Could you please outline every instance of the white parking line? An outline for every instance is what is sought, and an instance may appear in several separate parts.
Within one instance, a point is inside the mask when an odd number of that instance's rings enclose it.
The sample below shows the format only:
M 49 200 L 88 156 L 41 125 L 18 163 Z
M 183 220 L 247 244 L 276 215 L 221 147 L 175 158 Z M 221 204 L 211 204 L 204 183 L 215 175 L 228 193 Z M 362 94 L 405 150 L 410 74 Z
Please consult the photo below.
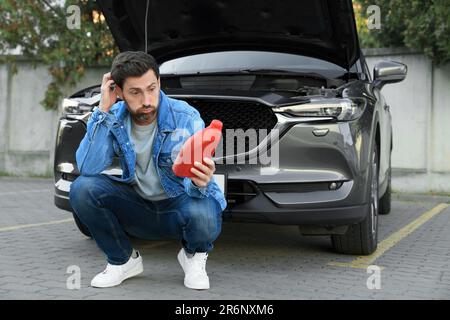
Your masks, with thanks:
M 74 220 L 73 218 L 69 218 L 69 219 L 60 220 L 56 220 L 42 223 L 30 224 L 25 224 L 7 227 L 0 228 L 0 232 L 8 231 L 12 231 L 22 229 L 35 227 L 51 225 L 63 223 L 68 222 L 73 222 Z
M 374 263 L 374 261 L 381 257 L 384 253 L 393 247 L 399 242 L 408 236 L 425 223 L 437 215 L 441 213 L 450 206 L 450 205 L 445 203 L 441 203 L 431 209 L 427 211 L 410 223 L 399 230 L 395 232 L 385 239 L 378 244 L 378 249 L 371 255 L 363 256 L 359 256 L 355 259 L 349 263 L 337 262 L 329 262 L 328 265 L 332 266 L 354 268 L 358 268 L 367 269 L 368 266 Z
M 7 227 L 0 228 L 0 232 L 13 231 L 23 229 L 43 226 L 59 224 L 69 222 L 73 222 L 74 220 L 73 218 L 69 218 L 67 219 L 59 220 L 55 220 L 47 222 L 32 224 L 25 224 Z M 140 245 L 140 249 L 146 249 L 159 247 L 168 244 L 172 243 L 171 241 L 157 240 L 152 240 L 154 241 L 148 243 L 144 243 Z
M 8 192 L 0 193 L 0 196 L 11 195 L 17 194 L 20 193 L 32 193 L 43 192 L 47 192 L 54 191 L 51 189 L 40 189 L 36 190 L 24 190 L 20 191 Z

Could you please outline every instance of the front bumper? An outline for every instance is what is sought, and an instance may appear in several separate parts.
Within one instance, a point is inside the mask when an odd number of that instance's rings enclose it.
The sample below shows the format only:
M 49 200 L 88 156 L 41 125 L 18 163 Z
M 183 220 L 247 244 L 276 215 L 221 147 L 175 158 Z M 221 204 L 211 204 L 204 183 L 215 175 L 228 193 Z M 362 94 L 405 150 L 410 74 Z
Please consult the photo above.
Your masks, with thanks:
M 300 203 L 297 208 L 293 207 L 280 207 L 274 204 L 274 202 L 263 194 L 259 194 L 249 201 L 237 208 L 231 209 L 226 209 L 223 214 L 224 219 L 228 220 L 246 222 L 262 222 L 286 225 L 300 225 L 323 226 L 337 226 L 353 224 L 362 221 L 365 217 L 369 208 L 368 204 L 350 206 L 338 207 L 308 208 L 301 208 Z M 68 192 L 61 189 L 61 185 L 55 187 L 54 203 L 58 208 L 69 211 L 72 211 L 68 196 Z M 70 188 L 70 181 L 65 184 Z

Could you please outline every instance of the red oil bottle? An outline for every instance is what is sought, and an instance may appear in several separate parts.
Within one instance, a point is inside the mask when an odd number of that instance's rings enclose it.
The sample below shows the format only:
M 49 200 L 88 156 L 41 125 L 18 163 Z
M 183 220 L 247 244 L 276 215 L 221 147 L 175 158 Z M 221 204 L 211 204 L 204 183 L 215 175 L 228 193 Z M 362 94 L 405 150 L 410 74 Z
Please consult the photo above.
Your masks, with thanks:
M 222 136 L 222 122 L 218 120 L 212 120 L 209 126 L 197 132 L 185 141 L 172 167 L 175 174 L 180 177 L 194 177 L 196 176 L 189 170 L 195 167 L 193 163 L 197 161 L 204 164 L 205 164 L 202 159 L 205 157 L 212 158 L 219 143 Z

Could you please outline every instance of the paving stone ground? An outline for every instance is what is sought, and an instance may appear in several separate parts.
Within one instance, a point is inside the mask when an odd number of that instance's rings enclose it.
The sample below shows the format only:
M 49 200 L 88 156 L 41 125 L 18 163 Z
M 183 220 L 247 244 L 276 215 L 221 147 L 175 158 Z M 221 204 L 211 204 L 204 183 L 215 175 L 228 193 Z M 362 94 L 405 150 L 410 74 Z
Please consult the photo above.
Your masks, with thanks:
M 105 268 L 105 258 L 96 246 L 94 241 L 82 235 L 72 221 L 50 224 L 42 223 L 71 219 L 71 214 L 56 208 L 53 203 L 53 181 L 48 179 L 11 178 L 2 177 L 0 181 L 0 299 L 228 299 L 416 299 L 450 299 L 450 206 L 428 221 L 383 254 L 373 264 L 381 266 L 381 289 L 368 289 L 367 280 L 372 274 L 365 269 L 331 266 L 330 262 L 351 262 L 355 256 L 337 254 L 332 251 L 329 237 L 313 237 L 301 236 L 296 226 L 225 222 L 221 234 L 209 256 L 207 268 L 211 283 L 211 289 L 207 291 L 195 291 L 183 287 L 183 273 L 175 257 L 180 247 L 177 241 L 145 241 L 133 239 L 134 246 L 141 251 L 144 262 L 144 273 L 114 288 L 98 289 L 90 287 L 90 279 Z M 390 215 L 380 217 L 380 242 L 444 200 L 440 198 L 395 195 Z M 74 266 L 80 270 L 81 289 L 68 289 L 67 280 L 74 275 L 67 271 Z

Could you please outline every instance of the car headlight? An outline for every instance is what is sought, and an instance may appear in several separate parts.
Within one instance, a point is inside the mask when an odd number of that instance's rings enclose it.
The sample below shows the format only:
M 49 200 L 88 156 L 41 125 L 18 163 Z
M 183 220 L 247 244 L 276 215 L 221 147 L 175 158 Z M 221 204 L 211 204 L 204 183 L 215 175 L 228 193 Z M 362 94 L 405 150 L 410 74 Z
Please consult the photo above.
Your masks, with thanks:
M 363 112 L 366 105 L 366 99 L 362 98 L 334 98 L 332 99 L 313 99 L 308 103 L 296 105 L 285 106 L 274 108 L 274 112 L 286 113 L 292 116 L 305 117 L 331 117 L 335 118 L 339 121 L 347 121 L 357 119 Z
M 62 111 L 63 115 L 72 114 L 85 114 L 90 111 L 91 111 L 92 107 L 92 106 L 85 104 L 79 102 L 75 100 L 64 98 L 62 104 Z

